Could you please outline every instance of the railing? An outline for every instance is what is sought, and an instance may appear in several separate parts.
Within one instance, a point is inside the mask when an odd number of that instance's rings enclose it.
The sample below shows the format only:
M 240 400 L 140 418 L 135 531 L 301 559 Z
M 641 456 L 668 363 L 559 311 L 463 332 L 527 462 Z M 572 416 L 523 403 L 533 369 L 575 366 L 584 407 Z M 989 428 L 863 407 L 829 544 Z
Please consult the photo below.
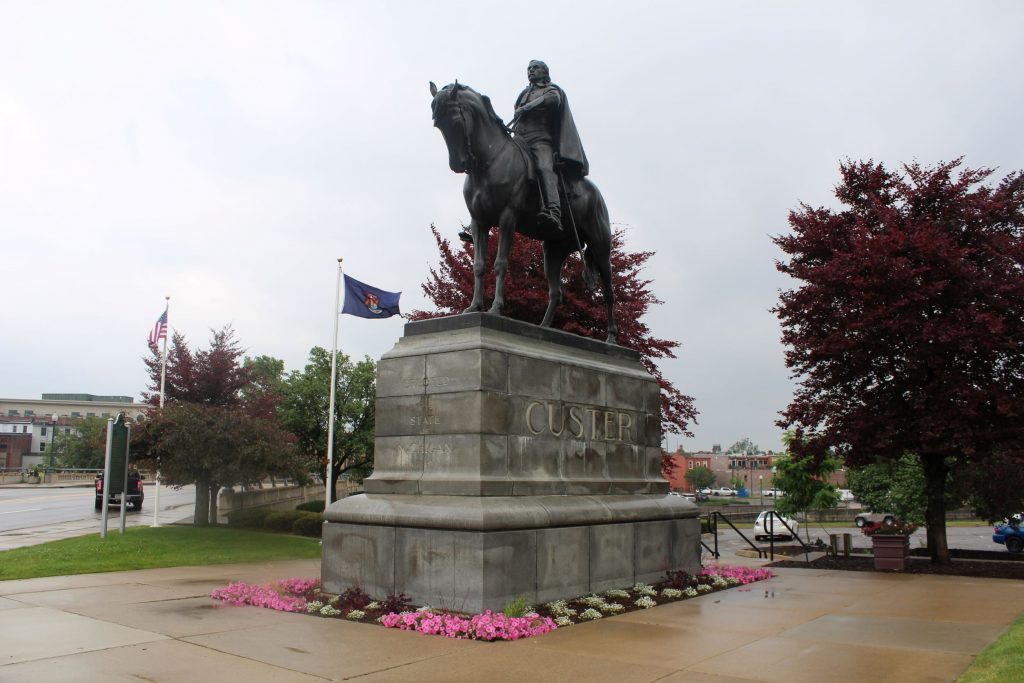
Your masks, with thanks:
M 708 513 L 708 525 L 714 536 L 714 550 L 707 547 L 702 540 L 702 545 L 712 553 L 716 559 L 720 557 L 720 553 L 718 549 L 718 519 L 720 518 L 726 522 L 758 555 L 761 558 L 765 557 L 765 551 L 761 548 L 759 548 L 751 541 L 732 523 L 727 516 L 717 511 L 713 511 Z
M 701 539 L 701 545 L 718 560 L 720 556 L 718 538 L 718 522 L 719 518 L 726 522 L 757 554 L 759 558 L 767 557 L 773 562 L 775 555 L 775 540 L 774 525 L 777 520 L 788 532 L 791 538 L 800 544 L 805 554 L 805 561 L 809 561 L 809 554 L 810 548 L 786 522 L 781 515 L 769 510 L 765 523 L 769 538 L 769 548 L 767 552 L 763 547 L 759 547 L 753 542 L 741 531 L 736 526 L 726 515 L 718 511 L 710 511 L 707 516 L 709 532 L 713 534 L 714 549 L 710 547 Z

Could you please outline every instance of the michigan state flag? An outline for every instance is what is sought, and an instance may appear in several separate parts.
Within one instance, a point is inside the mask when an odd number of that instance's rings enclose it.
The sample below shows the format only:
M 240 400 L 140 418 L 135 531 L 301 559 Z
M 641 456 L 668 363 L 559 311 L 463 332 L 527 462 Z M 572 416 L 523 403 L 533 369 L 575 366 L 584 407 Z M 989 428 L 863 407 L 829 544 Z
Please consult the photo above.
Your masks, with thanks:
M 341 313 L 366 318 L 386 318 L 400 313 L 399 302 L 401 292 L 388 292 L 366 284 L 344 274 L 345 300 Z

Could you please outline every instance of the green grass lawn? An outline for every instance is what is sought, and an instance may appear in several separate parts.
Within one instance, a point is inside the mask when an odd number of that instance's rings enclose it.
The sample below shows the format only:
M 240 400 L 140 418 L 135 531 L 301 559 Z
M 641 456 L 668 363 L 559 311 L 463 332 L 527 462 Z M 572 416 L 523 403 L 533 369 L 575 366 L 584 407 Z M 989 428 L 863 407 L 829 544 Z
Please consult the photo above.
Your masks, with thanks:
M 198 528 L 179 526 L 129 528 L 124 535 L 113 531 L 103 540 L 96 534 L 61 540 L 30 547 L 0 551 L 0 580 L 166 567 L 319 558 L 321 549 L 319 539 L 215 527 Z
M 958 683 L 1013 683 L 1021 680 L 1021 672 L 1024 667 L 1024 618 L 1017 621 L 1001 638 L 981 652 L 962 677 L 958 679 Z

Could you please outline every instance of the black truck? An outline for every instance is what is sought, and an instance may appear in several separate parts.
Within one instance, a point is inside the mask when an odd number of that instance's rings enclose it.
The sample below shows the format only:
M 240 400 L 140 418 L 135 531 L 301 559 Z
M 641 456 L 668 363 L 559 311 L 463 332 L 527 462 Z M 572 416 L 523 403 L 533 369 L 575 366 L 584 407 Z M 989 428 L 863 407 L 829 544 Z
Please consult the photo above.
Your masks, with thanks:
M 126 497 L 128 508 L 132 510 L 141 510 L 144 498 L 143 476 L 137 472 L 130 472 L 128 476 L 128 481 Z M 102 506 L 104 479 L 104 475 L 101 471 L 96 477 L 95 482 L 95 510 L 101 510 Z M 108 505 L 121 505 L 121 494 L 110 493 L 109 498 Z

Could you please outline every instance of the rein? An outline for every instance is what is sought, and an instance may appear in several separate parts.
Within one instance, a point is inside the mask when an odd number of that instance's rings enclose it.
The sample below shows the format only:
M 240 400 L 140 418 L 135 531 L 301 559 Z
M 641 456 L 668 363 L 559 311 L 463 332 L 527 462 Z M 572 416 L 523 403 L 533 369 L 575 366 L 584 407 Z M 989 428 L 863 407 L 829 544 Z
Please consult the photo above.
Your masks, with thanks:
M 462 126 L 465 134 L 467 154 L 470 164 L 470 171 L 477 173 L 481 173 L 487 169 L 499 155 L 504 148 L 512 139 L 505 135 L 502 146 L 495 153 L 490 160 L 485 163 L 481 163 L 474 152 L 473 145 L 473 117 L 467 117 L 464 113 L 464 109 L 461 101 L 456 94 L 453 96 L 458 112 L 458 117 L 462 122 Z

